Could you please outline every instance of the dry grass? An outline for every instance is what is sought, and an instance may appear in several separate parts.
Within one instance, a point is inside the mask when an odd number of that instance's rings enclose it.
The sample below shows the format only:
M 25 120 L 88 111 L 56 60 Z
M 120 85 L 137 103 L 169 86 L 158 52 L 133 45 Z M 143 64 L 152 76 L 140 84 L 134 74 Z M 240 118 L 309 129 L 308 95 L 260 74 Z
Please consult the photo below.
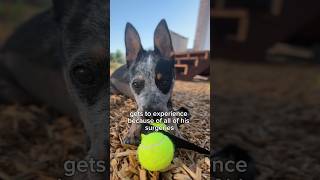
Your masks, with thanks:
M 64 172 L 63 165 L 65 160 L 80 160 L 84 158 L 86 154 L 85 143 L 85 133 L 81 122 L 60 115 L 45 108 L 33 105 L 27 106 L 10 105 L 10 106 L 0 105 L 0 179 L 8 180 L 15 179 L 21 179 L 25 180 L 29 179 L 52 180 L 63 176 Z M 116 179 L 122 179 L 119 177 L 136 178 L 141 176 L 158 177 L 157 173 L 152 174 L 141 169 L 136 160 L 135 153 L 135 147 L 131 148 L 127 148 L 121 145 L 121 140 L 126 131 L 128 126 L 123 119 L 127 116 L 130 111 L 135 109 L 135 104 L 132 100 L 124 98 L 123 96 L 111 96 L 111 120 L 110 125 L 111 129 L 110 133 L 111 145 L 111 167 L 112 172 L 110 175 Z M 191 123 L 181 127 L 184 136 L 191 141 L 203 147 L 209 149 L 209 89 L 208 83 L 177 82 L 176 91 L 174 97 L 174 102 L 177 107 L 182 106 L 188 107 L 193 116 Z M 190 179 L 190 174 L 197 177 L 200 174 L 203 179 L 209 179 L 209 159 L 192 152 L 188 152 L 191 159 L 187 156 L 184 150 L 178 150 L 175 161 L 168 172 L 161 174 L 169 179 L 174 176 L 177 179 Z
M 141 167 L 138 162 L 136 156 L 136 147 L 122 145 L 122 141 L 128 130 L 129 126 L 127 122 L 127 117 L 129 117 L 129 113 L 136 110 L 136 106 L 133 101 L 122 96 L 111 96 L 110 102 L 111 106 L 110 112 L 111 114 L 110 123 L 111 155 L 110 153 L 111 165 L 111 173 L 110 175 L 114 180 L 119 179 L 159 179 L 161 176 L 161 179 L 210 179 L 209 172 L 210 166 L 210 162 L 208 158 L 191 151 L 181 150 L 177 151 L 174 161 L 168 169 L 160 175 L 158 172 L 148 172 Z M 174 107 L 179 107 L 183 106 L 188 108 L 192 116 L 190 123 L 182 125 L 181 128 L 182 133 L 185 138 L 198 145 L 209 149 L 210 131 L 209 123 L 210 115 L 210 104 L 209 83 L 205 82 L 183 82 L 177 81 L 174 91 L 173 100 Z
M 66 117 L 56 115 L 55 113 L 50 112 L 45 108 L 40 108 L 36 106 L 18 106 L 14 105 L 10 106 L 0 106 L 0 179 L 8 180 L 15 179 L 42 179 L 47 180 L 55 179 L 64 175 L 63 162 L 69 159 L 72 160 L 79 160 L 85 156 L 84 137 L 84 131 L 81 123 L 72 120 Z

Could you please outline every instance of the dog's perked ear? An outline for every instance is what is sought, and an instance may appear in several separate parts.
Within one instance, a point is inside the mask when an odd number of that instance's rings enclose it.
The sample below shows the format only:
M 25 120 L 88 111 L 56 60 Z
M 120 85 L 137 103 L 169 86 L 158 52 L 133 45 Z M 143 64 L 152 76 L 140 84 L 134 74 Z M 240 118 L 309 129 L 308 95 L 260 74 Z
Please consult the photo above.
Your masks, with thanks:
M 137 59 L 139 52 L 143 50 L 143 49 L 139 35 L 136 29 L 129 23 L 126 24 L 125 33 L 125 38 L 126 54 L 126 58 L 128 67 L 129 67 L 131 63 Z
M 167 59 L 171 59 L 172 51 L 173 53 L 173 48 L 170 34 L 166 21 L 163 19 L 162 19 L 157 26 L 155 31 L 154 34 L 154 50 L 155 52 L 160 54 L 163 57 Z
M 53 0 L 53 4 L 54 16 L 55 20 L 60 23 L 61 22 L 63 18 L 71 8 L 72 6 L 72 2 L 73 4 L 74 0 Z

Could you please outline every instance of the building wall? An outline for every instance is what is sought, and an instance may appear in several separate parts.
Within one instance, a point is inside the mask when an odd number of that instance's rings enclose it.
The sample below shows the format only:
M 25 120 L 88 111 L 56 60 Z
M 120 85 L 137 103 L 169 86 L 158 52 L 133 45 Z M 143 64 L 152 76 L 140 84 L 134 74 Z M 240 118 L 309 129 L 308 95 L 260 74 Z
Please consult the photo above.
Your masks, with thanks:
M 197 51 L 204 50 L 210 50 L 210 0 L 200 0 L 199 12 L 198 15 L 196 32 L 195 36 L 194 47 L 193 49 Z
M 172 31 L 170 31 L 170 33 L 171 37 L 174 50 L 174 52 L 186 52 L 187 50 L 188 38 L 185 37 L 179 34 Z

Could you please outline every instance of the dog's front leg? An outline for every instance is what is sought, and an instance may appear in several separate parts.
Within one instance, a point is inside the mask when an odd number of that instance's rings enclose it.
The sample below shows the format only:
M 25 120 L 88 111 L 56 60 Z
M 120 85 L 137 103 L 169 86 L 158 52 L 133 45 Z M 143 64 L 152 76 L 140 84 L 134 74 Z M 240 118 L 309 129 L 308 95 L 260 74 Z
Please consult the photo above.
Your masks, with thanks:
M 141 142 L 140 141 L 141 127 L 142 127 L 141 124 L 135 123 L 133 123 L 130 128 L 125 138 L 124 139 L 124 144 L 137 145 Z

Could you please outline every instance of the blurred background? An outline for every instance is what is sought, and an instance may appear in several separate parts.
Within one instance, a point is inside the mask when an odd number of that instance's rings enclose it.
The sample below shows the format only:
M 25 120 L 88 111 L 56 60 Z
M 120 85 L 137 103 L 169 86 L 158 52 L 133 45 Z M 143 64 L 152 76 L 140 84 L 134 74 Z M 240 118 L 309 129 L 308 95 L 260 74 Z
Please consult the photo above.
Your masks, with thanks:
M 62 177 L 64 173 L 63 164 L 65 160 L 78 160 L 83 159 L 86 154 L 85 137 L 83 126 L 78 120 L 72 119 L 52 109 L 47 104 L 31 104 L 27 105 L 11 104 L 0 104 L 0 180 L 12 180 L 16 179 L 27 180 L 33 179 L 46 180 L 54 180 L 58 177 Z M 48 9 L 51 5 L 51 0 L 0 0 L 0 48 L 9 36 L 14 32 L 17 27 L 35 15 Z
M 213 63 L 213 86 L 215 98 L 214 121 L 214 148 L 220 148 L 230 143 L 237 144 L 247 150 L 251 156 L 255 159 L 258 171 L 258 179 L 317 179 L 320 175 L 319 141 L 320 133 L 317 129 L 320 125 L 320 99 L 319 50 L 320 1 L 280 0 L 215 0 L 211 5 L 211 12 L 212 44 L 213 54 L 211 59 Z
M 16 27 L 21 23 L 28 19 L 33 15 L 38 12 L 50 6 L 51 2 L 50 0 L 0 0 L 0 45 L 4 43 L 2 42 L 11 34 L 15 27 Z
M 211 46 L 214 50 L 211 55 L 213 79 L 212 90 L 215 96 L 214 123 L 213 139 L 214 147 L 218 149 L 230 143 L 237 144 L 248 151 L 255 160 L 258 168 L 258 179 L 317 179 L 320 175 L 319 171 L 320 167 L 319 143 L 320 107 L 319 44 L 320 20 L 319 1 L 313 0 L 304 1 L 294 0 L 215 0 L 210 3 Z M 0 179 L 53 179 L 63 173 L 63 160 L 81 158 L 85 153 L 83 131 L 82 126 L 68 118 L 50 110 L 45 106 L 32 105 L 28 106 L 12 105 L 0 105 Z M 203 31 L 197 29 L 207 25 L 198 25 L 202 16 L 198 15 L 200 7 L 208 7 L 209 0 L 203 0 L 194 3 L 196 7 L 193 20 L 195 26 L 189 27 L 193 32 L 190 36 L 175 28 L 170 29 L 177 34 L 177 42 L 181 42 L 184 51 L 175 55 L 182 58 L 176 65 L 179 76 L 189 81 L 196 90 L 184 90 L 182 95 L 176 100 L 178 104 L 185 105 L 185 97 L 198 97 L 196 92 L 204 90 L 204 97 L 197 103 L 187 103 L 187 107 L 199 107 L 208 102 L 208 89 L 209 84 L 206 80 L 200 83 L 201 87 L 194 80 L 200 73 L 200 79 L 208 79 L 208 71 L 201 69 L 202 65 L 196 63 L 198 59 L 209 59 L 206 55 L 207 48 L 196 48 L 195 41 L 197 32 L 201 32 L 200 44 L 205 45 L 209 38 Z M 0 47 L 17 26 L 37 13 L 47 9 L 51 4 L 50 0 L 0 0 Z M 111 51 L 113 61 L 124 63 L 124 47 L 120 45 Z M 185 86 L 181 80 L 180 87 L 180 95 Z M 143 36 L 137 22 L 132 22 Z M 149 27 L 154 28 L 159 19 Z M 123 34 L 118 41 L 123 42 Z M 169 21 L 169 27 L 175 25 Z M 208 65 L 203 65 L 204 69 L 208 69 Z M 193 68 L 200 71 L 188 71 Z M 119 25 L 124 29 L 125 23 Z M 198 63 L 207 62 L 198 60 Z M 184 45 L 187 37 L 188 43 Z

